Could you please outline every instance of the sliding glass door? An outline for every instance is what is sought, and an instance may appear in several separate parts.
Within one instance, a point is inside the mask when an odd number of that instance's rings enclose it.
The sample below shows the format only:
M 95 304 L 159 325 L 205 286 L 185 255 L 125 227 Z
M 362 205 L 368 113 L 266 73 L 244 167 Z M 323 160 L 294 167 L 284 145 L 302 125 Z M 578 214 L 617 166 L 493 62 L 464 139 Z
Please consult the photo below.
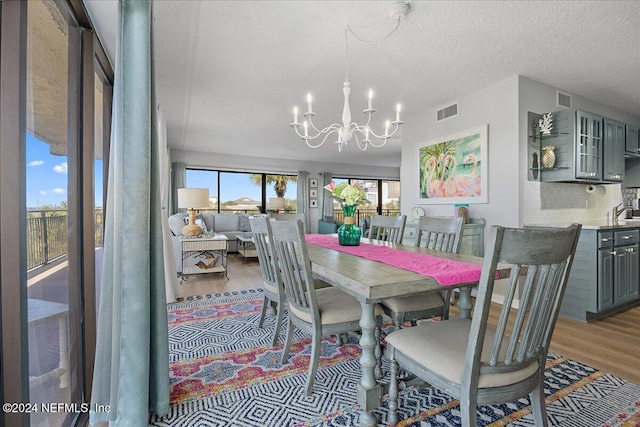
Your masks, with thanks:
M 104 139 L 109 136 L 111 93 L 109 76 L 103 71 L 110 68 L 91 31 L 87 31 L 88 19 L 68 2 L 49 0 L 31 0 L 27 2 L 0 2 L 0 42 L 2 46 L 0 108 L 0 281 L 1 361 L 0 368 L 3 402 L 16 405 L 0 414 L 0 426 L 65 426 L 86 423 L 90 395 L 95 343 L 96 285 L 101 257 L 104 167 L 108 146 Z

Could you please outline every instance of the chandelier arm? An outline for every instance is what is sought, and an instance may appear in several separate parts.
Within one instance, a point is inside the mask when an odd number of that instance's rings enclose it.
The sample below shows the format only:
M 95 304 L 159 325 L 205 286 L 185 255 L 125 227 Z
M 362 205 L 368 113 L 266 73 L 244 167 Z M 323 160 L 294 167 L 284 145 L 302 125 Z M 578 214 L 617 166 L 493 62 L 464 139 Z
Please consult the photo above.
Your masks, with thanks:
M 367 147 L 368 143 L 366 140 L 363 140 L 362 142 L 358 139 L 357 134 L 354 133 L 354 137 L 356 141 L 357 145 L 360 150 L 365 151 Z
M 372 139 L 368 142 L 370 145 L 376 148 L 379 148 L 385 145 L 388 139 L 389 138 L 379 138 L 382 140 L 378 143 L 377 143 Z
M 329 131 L 331 132 L 326 133 L 322 141 L 316 144 L 312 144 L 307 138 L 303 138 L 308 146 L 311 148 L 317 148 L 323 145 L 326 141 L 329 136 L 335 132 L 338 132 L 335 130 Z M 319 134 L 314 137 L 315 138 L 321 135 L 322 134 Z
M 317 132 L 316 135 L 305 135 L 299 132 L 298 127 L 295 128 L 296 132 L 300 138 L 307 140 L 312 140 L 317 138 L 322 135 L 326 135 L 331 134 L 331 133 L 340 131 L 341 127 L 337 124 L 333 124 L 321 130 L 318 130 L 314 128 Z
M 396 123 L 394 126 L 395 126 L 392 132 L 387 135 L 379 135 L 370 129 L 370 135 L 371 135 L 379 139 L 388 138 L 394 136 L 397 131 L 399 127 L 399 124 Z

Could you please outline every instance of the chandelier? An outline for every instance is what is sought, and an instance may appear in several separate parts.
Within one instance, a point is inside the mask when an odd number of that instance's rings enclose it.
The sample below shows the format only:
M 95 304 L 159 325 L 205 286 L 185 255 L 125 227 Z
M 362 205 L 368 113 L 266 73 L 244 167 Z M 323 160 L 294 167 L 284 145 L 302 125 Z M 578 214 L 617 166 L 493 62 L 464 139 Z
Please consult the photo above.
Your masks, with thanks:
M 317 115 L 313 111 L 313 99 L 311 93 L 307 93 L 307 111 L 303 113 L 305 119 L 302 125 L 298 120 L 298 107 L 293 108 L 293 121 L 290 125 L 299 137 L 304 140 L 310 148 L 317 148 L 323 145 L 332 134 L 337 138 L 336 143 L 339 153 L 353 139 L 359 148 L 364 151 L 370 145 L 377 148 L 382 147 L 388 139 L 395 135 L 400 127 L 404 122 L 400 120 L 401 104 L 397 104 L 395 120 L 391 121 L 386 121 L 383 134 L 377 134 L 370 128 L 371 116 L 377 111 L 372 107 L 373 89 L 369 90 L 367 108 L 362 112 L 368 116 L 364 125 L 353 122 L 349 103 L 350 85 L 348 77 L 348 35 L 349 31 L 356 39 L 365 42 L 372 42 L 367 40 L 362 40 L 348 26 L 345 30 L 345 45 L 346 49 L 345 64 L 345 80 L 343 84 L 344 103 L 342 117 L 342 123 L 334 123 L 320 130 L 313 124 L 313 118 Z M 390 16 L 396 22 L 393 30 L 382 39 L 387 38 L 397 30 L 402 20 L 409 11 L 409 1 L 395 1 L 390 10 Z M 300 127 L 304 128 L 302 133 Z

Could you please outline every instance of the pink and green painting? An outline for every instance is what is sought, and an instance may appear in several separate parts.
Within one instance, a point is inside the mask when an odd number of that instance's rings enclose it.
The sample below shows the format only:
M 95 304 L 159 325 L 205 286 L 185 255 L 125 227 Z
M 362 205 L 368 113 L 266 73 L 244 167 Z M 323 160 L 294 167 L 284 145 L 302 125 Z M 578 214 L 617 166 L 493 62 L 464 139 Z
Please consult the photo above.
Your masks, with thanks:
M 430 203 L 487 203 L 487 125 L 463 132 L 447 137 L 438 139 L 419 148 L 419 195 L 421 202 Z

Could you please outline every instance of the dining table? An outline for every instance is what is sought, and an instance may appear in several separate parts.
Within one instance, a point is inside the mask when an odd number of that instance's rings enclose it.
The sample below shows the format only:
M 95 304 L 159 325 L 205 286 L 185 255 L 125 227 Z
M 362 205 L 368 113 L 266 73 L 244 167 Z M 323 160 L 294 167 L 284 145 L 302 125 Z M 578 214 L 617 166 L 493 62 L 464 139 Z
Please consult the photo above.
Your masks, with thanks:
M 361 303 L 361 316 L 360 320 L 361 334 L 359 342 L 361 349 L 360 365 L 362 373 L 360 382 L 357 386 L 357 399 L 361 412 L 358 419 L 358 426 L 377 426 L 378 421 L 373 411 L 381 405 L 383 394 L 383 386 L 376 380 L 375 370 L 379 359 L 380 349 L 376 334 L 377 325 L 374 311 L 375 305 L 386 298 L 406 296 L 419 293 L 443 291 L 458 288 L 460 293 L 457 303 L 460 318 L 471 318 L 472 303 L 471 294 L 472 288 L 478 284 L 483 258 L 470 255 L 449 253 L 426 248 L 380 241 L 366 238 L 361 239 L 363 249 L 376 249 L 365 245 L 381 246 L 388 247 L 390 256 L 385 256 L 380 260 L 374 260 L 370 255 L 360 255 L 351 247 L 338 248 L 330 239 L 337 241 L 337 235 L 307 235 L 307 248 L 314 276 L 354 296 Z M 415 254 L 422 254 L 442 260 L 437 269 L 439 274 L 448 269 L 459 269 L 460 265 L 469 266 L 479 272 L 471 281 L 469 275 L 458 276 L 455 271 L 451 271 L 453 278 L 447 282 L 460 280 L 460 283 L 448 283 L 444 286 L 423 268 L 418 272 L 387 263 L 387 259 L 417 258 Z M 508 277 L 510 270 L 505 266 L 499 266 L 496 275 L 497 279 Z

